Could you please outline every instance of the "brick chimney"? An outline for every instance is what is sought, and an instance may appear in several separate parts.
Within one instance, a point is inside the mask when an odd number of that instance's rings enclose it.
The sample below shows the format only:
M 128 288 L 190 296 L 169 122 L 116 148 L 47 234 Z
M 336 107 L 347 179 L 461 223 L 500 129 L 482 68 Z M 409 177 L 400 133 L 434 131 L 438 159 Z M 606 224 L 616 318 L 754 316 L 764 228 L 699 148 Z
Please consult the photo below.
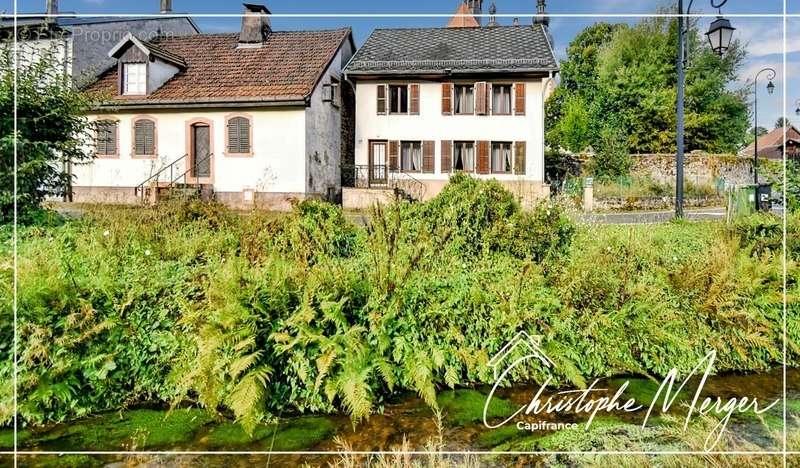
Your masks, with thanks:
M 161 0 L 160 5 L 160 10 L 162 14 L 167 14 L 172 13 L 172 0 Z
M 57 15 L 59 11 L 58 10 L 58 0 L 47 0 L 46 5 L 46 11 L 47 15 Z
M 269 19 L 270 12 L 264 5 L 244 3 L 245 8 L 239 40 L 239 47 L 260 47 L 265 43 L 271 30 L 270 20 Z

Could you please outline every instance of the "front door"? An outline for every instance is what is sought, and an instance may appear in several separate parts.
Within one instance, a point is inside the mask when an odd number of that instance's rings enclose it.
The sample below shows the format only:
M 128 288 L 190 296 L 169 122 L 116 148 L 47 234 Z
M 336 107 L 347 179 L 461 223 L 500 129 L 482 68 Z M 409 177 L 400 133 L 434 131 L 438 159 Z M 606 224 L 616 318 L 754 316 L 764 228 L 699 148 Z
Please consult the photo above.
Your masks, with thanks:
M 374 141 L 370 143 L 369 176 L 369 185 L 385 185 L 387 182 L 387 142 L 384 141 L 380 142 Z
M 211 172 L 210 134 L 210 126 L 205 124 L 196 124 L 192 126 L 191 134 L 192 136 L 192 148 L 190 173 L 192 178 L 196 179 L 211 178 Z

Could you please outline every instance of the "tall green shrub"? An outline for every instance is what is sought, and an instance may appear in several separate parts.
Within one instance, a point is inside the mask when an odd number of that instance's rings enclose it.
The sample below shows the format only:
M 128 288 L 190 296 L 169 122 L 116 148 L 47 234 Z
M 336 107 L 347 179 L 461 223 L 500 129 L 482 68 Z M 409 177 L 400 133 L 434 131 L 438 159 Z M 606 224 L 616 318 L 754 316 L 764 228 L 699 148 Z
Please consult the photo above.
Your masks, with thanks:
M 85 116 L 86 112 L 91 106 L 91 101 L 75 88 L 69 75 L 63 71 L 66 65 L 56 51 L 45 51 L 35 60 L 23 60 L 25 54 L 19 53 L 19 60 L 15 60 L 13 49 L 5 45 L 0 48 L 0 223 L 8 223 L 13 219 L 14 201 L 14 148 L 16 140 L 17 154 L 17 199 L 19 218 L 21 222 L 33 221 L 42 201 L 49 196 L 62 196 L 68 192 L 71 182 L 68 164 L 76 165 L 90 161 L 93 156 L 84 150 L 91 142 L 92 126 Z M 14 133 L 14 92 L 16 88 L 17 102 L 17 134 Z

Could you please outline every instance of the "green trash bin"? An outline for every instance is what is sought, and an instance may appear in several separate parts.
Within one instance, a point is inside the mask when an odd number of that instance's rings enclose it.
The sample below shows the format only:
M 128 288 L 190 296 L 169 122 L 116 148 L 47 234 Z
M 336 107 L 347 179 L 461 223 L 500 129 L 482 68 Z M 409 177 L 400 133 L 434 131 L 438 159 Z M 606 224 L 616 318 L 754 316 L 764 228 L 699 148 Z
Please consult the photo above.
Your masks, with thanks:
M 737 216 L 747 216 L 757 211 L 756 200 L 757 190 L 757 186 L 753 185 L 747 185 L 738 188 L 735 193 L 734 200 L 734 211 Z

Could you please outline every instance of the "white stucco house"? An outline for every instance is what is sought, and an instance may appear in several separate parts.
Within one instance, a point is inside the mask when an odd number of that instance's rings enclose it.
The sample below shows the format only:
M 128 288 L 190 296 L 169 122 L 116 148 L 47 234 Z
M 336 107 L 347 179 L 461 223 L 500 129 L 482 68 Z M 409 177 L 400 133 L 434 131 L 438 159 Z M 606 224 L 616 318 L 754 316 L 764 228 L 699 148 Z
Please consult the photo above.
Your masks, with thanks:
M 380 29 L 373 32 L 344 70 L 346 79 L 354 84 L 356 100 L 355 163 L 344 175 L 352 186 L 345 189 L 345 204 L 354 207 L 370 203 L 383 190 L 401 188 L 415 198 L 428 199 L 438 194 L 454 172 L 462 171 L 480 178 L 494 178 L 513 191 L 525 203 L 549 195 L 549 188 L 544 181 L 544 103 L 552 87 L 558 67 L 545 22 L 537 21 L 530 25 L 499 26 L 493 17 L 488 25 L 440 28 Z
M 293 201 L 312 198 L 338 199 L 341 190 L 340 159 L 342 140 L 341 72 L 355 50 L 350 29 L 310 31 L 272 31 L 267 8 L 246 3 L 241 32 L 229 34 L 203 34 L 181 37 L 166 37 L 145 41 L 127 35 L 107 52 L 116 63 L 85 90 L 103 102 L 89 117 L 96 124 L 97 136 L 90 150 L 96 152 L 92 164 L 74 167 L 74 202 L 132 203 L 173 189 L 194 187 L 224 203 L 237 208 L 260 207 L 272 209 L 289 209 Z

